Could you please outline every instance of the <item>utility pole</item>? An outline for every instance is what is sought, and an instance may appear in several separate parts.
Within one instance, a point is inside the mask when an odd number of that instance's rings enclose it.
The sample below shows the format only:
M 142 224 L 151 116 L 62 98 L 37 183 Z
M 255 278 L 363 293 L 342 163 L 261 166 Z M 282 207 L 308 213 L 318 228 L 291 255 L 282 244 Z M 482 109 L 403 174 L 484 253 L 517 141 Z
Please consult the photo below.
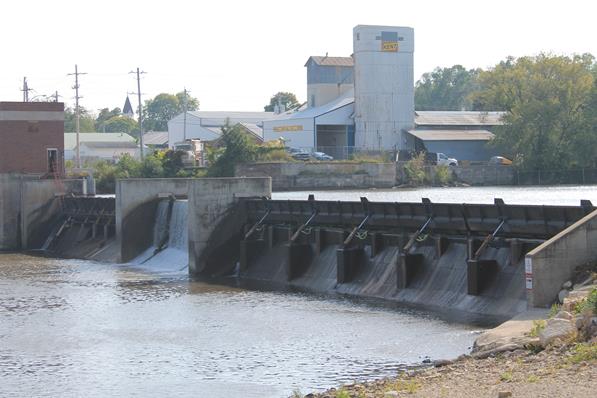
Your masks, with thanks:
M 78 91 L 80 86 L 78 80 L 79 75 L 84 75 L 88 73 L 78 72 L 78 67 L 79 66 L 75 65 L 75 73 L 69 73 L 68 75 L 75 75 L 75 85 L 72 87 L 75 91 L 75 101 L 76 123 L 76 162 L 77 168 L 81 168 L 80 150 L 79 145 L 80 147 L 80 114 L 79 99 L 81 98 Z
M 58 98 L 61 96 L 58 95 L 58 91 L 54 91 L 56 92 L 48 97 L 50 97 L 54 99 L 54 102 L 58 102 Z
M 23 79 L 23 87 L 21 90 L 23 93 L 23 102 L 29 102 L 29 91 L 33 91 L 28 86 L 27 78 L 25 76 Z
M 140 155 L 142 161 L 144 157 L 143 129 L 142 106 L 141 98 L 140 79 L 140 75 L 147 72 L 141 71 L 137 66 L 136 71 L 132 71 L 128 74 L 136 74 L 137 84 L 138 105 L 138 120 L 140 131 Z
M 184 113 L 183 132 L 183 141 L 185 141 L 187 136 L 186 137 L 187 113 L 187 96 L 188 92 L 185 86 L 183 93 L 184 91 L 183 107 Z

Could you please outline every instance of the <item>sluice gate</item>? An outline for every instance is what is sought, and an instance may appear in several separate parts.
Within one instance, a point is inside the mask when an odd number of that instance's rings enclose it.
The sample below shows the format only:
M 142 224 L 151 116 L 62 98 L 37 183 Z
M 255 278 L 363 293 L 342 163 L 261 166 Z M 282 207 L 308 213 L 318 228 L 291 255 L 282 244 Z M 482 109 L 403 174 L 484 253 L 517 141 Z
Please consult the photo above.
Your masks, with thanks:
M 463 309 L 482 312 L 493 304 L 479 302 L 483 296 L 500 301 L 503 307 L 490 310 L 499 315 L 520 311 L 522 301 L 526 306 L 524 268 L 524 254 L 595 210 L 591 202 L 583 201 L 576 206 L 510 205 L 497 198 L 493 204 L 462 204 L 434 203 L 425 198 L 419 203 L 392 203 L 370 202 L 364 197 L 360 202 L 316 201 L 311 195 L 308 200 L 243 199 L 240 204 L 246 212 L 247 222 L 240 245 L 240 276 L 250 279 L 270 279 L 291 285 L 309 288 L 312 284 L 318 290 L 386 298 L 401 301 L 447 306 L 452 302 Z M 481 298 L 475 303 L 471 303 L 472 296 Z M 323 284 L 318 278 L 328 279 Z
M 79 243 L 86 240 L 97 240 L 103 243 L 115 235 L 115 199 L 111 197 L 79 196 L 65 196 L 60 198 L 61 208 L 59 221 L 46 242 L 43 248 L 46 250 L 52 250 L 61 245 L 62 241 L 67 241 L 71 246 L 73 242 Z

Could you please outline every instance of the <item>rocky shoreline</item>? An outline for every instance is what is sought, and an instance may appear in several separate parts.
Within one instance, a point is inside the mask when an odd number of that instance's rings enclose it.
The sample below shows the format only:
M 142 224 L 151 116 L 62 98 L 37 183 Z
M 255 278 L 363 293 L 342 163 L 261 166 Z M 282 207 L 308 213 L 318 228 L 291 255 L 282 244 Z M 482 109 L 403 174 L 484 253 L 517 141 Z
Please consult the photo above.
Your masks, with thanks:
M 395 377 L 334 388 L 322 393 L 301 394 L 297 391 L 292 397 L 324 398 L 454 397 L 458 398 L 479 397 L 594 397 L 597 390 L 597 266 L 591 265 L 578 270 L 574 278 L 563 285 L 563 289 L 558 296 L 559 303 L 554 304 L 551 310 L 533 310 L 522 314 L 484 333 L 477 338 L 470 355 L 463 355 L 455 360 L 436 360 L 431 367 L 402 372 Z

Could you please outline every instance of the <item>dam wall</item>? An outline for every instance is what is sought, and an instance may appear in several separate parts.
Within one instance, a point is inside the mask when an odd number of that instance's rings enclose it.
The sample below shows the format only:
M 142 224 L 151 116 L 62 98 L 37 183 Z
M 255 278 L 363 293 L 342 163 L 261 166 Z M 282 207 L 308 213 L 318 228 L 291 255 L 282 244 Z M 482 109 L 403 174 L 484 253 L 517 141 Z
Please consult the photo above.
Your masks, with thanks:
M 223 253 L 207 252 L 207 263 L 212 262 L 220 267 L 192 267 L 190 272 L 211 277 L 221 272 L 238 276 L 240 282 L 265 284 L 277 289 L 290 289 L 377 299 L 431 309 L 470 315 L 470 319 L 506 319 L 525 310 L 529 305 L 525 283 L 525 254 L 592 212 L 594 208 L 590 202 L 583 201 L 580 206 L 542 206 L 508 205 L 498 198 L 493 205 L 434 203 L 425 198 L 421 203 L 397 203 L 369 202 L 365 197 L 359 202 L 316 201 L 311 195 L 308 200 L 241 200 L 232 217 L 236 222 L 245 222 L 244 233 L 232 236 L 234 228 L 221 229 L 225 234 L 212 241 L 229 241 Z M 217 219 L 209 224 L 217 230 Z M 196 222 L 193 217 L 188 217 L 193 226 Z M 551 266 L 541 272 L 551 272 Z M 209 239 L 210 231 L 202 237 Z
M 569 280 L 573 277 L 575 268 L 597 260 L 597 211 L 594 211 L 543 243 L 526 255 L 525 264 L 527 299 L 530 305 L 536 307 L 549 307 L 554 301 L 562 287 L 563 282 Z
M 0 179 L 0 250 L 36 249 L 41 247 L 52 226 L 51 225 L 60 212 L 60 198 L 65 195 L 72 194 L 85 194 L 85 185 L 83 180 L 42 180 L 35 176 L 12 174 L 1 174 Z
M 271 197 L 272 187 L 272 180 L 268 177 L 257 177 L 255 178 L 205 178 L 192 180 L 189 192 L 188 220 L 189 226 L 188 236 L 189 262 L 189 273 L 194 274 L 208 273 L 213 274 L 222 274 L 228 272 L 237 262 L 240 250 L 239 245 L 242 229 L 248 220 L 243 207 L 237 204 L 240 198 L 248 198 Z
M 116 217 L 116 239 L 119 250 L 118 262 L 127 262 L 134 259 L 153 244 L 153 228 L 158 204 L 161 198 L 174 197 L 188 197 L 189 189 L 192 179 L 162 178 L 152 178 L 150 179 L 122 179 L 117 181 L 116 188 L 116 203 L 115 207 Z

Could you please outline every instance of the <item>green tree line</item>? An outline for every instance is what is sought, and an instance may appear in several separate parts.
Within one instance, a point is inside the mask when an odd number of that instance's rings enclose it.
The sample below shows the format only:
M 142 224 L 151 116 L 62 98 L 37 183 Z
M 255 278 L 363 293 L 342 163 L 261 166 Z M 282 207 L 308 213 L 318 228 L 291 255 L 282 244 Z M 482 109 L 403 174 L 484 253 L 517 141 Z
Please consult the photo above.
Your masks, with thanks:
M 80 123 L 80 131 L 85 133 L 88 132 L 123 132 L 137 137 L 140 131 L 137 119 L 138 115 L 134 118 L 123 115 L 121 109 L 117 107 L 112 109 L 106 108 L 100 109 L 97 115 L 82 107 L 81 106 Z M 168 121 L 177 115 L 183 112 L 185 108 L 185 95 L 183 91 L 175 94 L 162 93 L 146 101 L 143 107 L 143 123 L 144 131 L 166 131 Z M 76 131 L 76 115 L 74 109 L 68 107 L 65 111 L 65 132 L 72 132 Z M 186 110 L 193 111 L 199 109 L 199 102 L 197 98 L 187 95 L 186 98 Z
M 467 70 L 459 64 L 449 68 L 437 68 L 433 72 L 424 74 L 415 87 L 415 109 L 420 110 L 457 110 L 504 111 L 503 124 L 495 129 L 496 137 L 491 144 L 500 148 L 504 154 L 515 160 L 517 165 L 524 169 L 553 169 L 583 167 L 597 167 L 597 64 L 593 55 L 589 54 L 570 56 L 539 54 L 540 55 L 516 58 L 510 57 L 488 70 L 474 69 Z

